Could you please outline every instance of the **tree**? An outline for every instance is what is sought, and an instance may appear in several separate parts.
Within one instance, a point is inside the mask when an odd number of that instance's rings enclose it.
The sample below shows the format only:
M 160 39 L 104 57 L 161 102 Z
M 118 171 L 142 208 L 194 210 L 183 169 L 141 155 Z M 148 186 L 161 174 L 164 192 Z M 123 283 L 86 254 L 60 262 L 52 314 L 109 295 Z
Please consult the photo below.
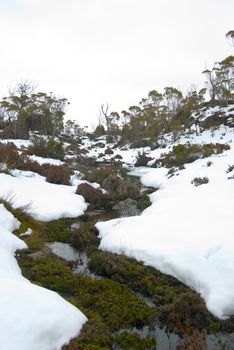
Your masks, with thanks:
M 31 82 L 25 81 L 26 82 L 19 83 L 14 90 L 10 91 L 10 96 L 3 98 L 0 104 L 4 118 L 8 120 L 9 124 L 13 125 L 14 137 L 19 138 L 26 139 L 29 137 L 28 122 L 31 114 L 35 112 L 36 108 L 34 101 L 31 97 L 31 95 L 34 90 L 34 86 Z
M 232 45 L 233 47 L 234 45 L 234 30 L 230 30 L 226 35 L 226 37 L 230 42 Z
M 32 83 L 26 81 L 26 82 L 18 84 L 16 88 L 12 91 L 8 97 L 4 97 L 0 103 L 1 110 L 4 120 L 6 120 L 10 127 L 13 129 L 14 137 L 26 139 L 29 137 L 29 130 L 35 130 L 42 132 L 40 133 L 54 136 L 59 134 L 63 128 L 63 119 L 65 112 L 65 107 L 69 104 L 66 98 L 57 98 L 52 92 L 48 95 L 42 92 L 34 93 L 34 87 Z

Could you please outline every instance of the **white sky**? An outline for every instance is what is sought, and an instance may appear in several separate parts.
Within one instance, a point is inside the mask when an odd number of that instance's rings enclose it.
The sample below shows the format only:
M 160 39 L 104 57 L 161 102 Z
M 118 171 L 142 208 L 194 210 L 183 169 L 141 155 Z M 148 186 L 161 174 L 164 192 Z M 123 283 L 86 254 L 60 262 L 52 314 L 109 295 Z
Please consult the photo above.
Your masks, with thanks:
M 224 35 L 234 27 L 234 0 L 0 0 L 0 36 L 1 44 L 0 65 L 1 69 L 0 82 L 0 96 L 8 95 L 8 89 L 25 79 L 37 81 L 39 90 L 47 92 L 53 91 L 56 95 L 66 97 L 71 103 L 67 113 L 68 117 L 76 120 L 82 125 L 92 125 L 97 124 L 98 109 L 101 104 L 108 102 L 113 110 L 120 111 L 138 103 L 152 88 L 160 91 L 166 86 L 174 86 L 185 91 L 193 84 L 202 87 L 204 79 L 201 72 L 206 68 L 212 67 L 213 63 L 233 53 L 233 49 L 228 43 Z

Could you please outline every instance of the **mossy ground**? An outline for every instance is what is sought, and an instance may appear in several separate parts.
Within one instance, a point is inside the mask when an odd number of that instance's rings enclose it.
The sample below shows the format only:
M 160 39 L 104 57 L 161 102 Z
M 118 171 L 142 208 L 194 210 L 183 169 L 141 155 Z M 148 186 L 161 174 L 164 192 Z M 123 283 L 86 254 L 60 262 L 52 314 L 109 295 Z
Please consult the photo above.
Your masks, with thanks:
M 194 330 L 200 332 L 203 328 L 207 333 L 222 330 L 234 331 L 233 319 L 225 321 L 220 321 L 214 318 L 207 310 L 203 301 L 200 296 L 173 278 L 162 274 L 153 268 L 128 257 L 111 253 L 98 251 L 92 221 L 89 217 L 81 220 L 82 234 L 82 240 L 81 245 L 85 243 L 83 247 L 88 253 L 90 258 L 89 267 L 95 273 L 104 277 L 100 279 L 94 279 L 90 277 L 73 273 L 70 265 L 62 259 L 52 255 L 34 259 L 29 254 L 42 250 L 48 241 L 58 240 L 67 242 L 71 241 L 72 233 L 69 229 L 72 220 L 67 219 L 54 221 L 46 224 L 33 219 L 24 211 L 20 209 L 13 209 L 9 204 L 3 203 L 21 223 L 20 229 L 14 233 L 19 235 L 29 228 L 33 230 L 32 235 L 23 237 L 29 248 L 19 253 L 17 260 L 24 276 L 34 283 L 57 292 L 87 315 L 89 320 L 83 328 L 80 335 L 65 346 L 63 350 L 104 350 L 117 348 L 124 350 L 155 349 L 154 340 L 149 337 L 143 338 L 129 331 L 134 327 L 140 328 L 146 325 L 154 326 L 156 318 L 171 331 L 181 334 L 193 334 Z M 154 302 L 155 308 L 149 307 L 137 293 L 150 298 Z M 76 235 L 80 234 L 78 228 Z

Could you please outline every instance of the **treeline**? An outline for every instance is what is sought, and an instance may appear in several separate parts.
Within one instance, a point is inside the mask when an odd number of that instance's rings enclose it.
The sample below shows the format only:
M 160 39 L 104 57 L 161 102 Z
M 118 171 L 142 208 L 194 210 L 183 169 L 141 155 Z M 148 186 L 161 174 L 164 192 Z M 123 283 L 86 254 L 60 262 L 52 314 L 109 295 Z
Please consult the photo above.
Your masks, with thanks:
M 99 136 L 105 133 L 110 141 L 120 139 L 124 142 L 134 142 L 135 147 L 139 144 L 144 145 L 144 139 L 153 140 L 161 133 L 172 132 L 175 138 L 180 130 L 189 126 L 192 121 L 188 119 L 192 112 L 197 110 L 203 105 L 209 105 L 213 106 L 218 105 L 225 106 L 234 102 L 234 56 L 229 56 L 220 62 L 216 62 L 211 69 L 206 69 L 203 73 L 206 79 L 206 87 L 199 90 L 192 88 L 184 95 L 181 91 L 174 87 L 165 87 L 162 93 L 155 90 L 149 92 L 147 97 L 142 99 L 138 105 L 131 106 L 120 113 L 114 112 L 109 112 L 109 105 L 102 105 L 100 109 L 99 125 L 97 127 L 94 134 Z M 234 31 L 229 31 L 226 36 L 234 44 Z M 207 94 L 211 98 L 207 102 Z
M 12 138 L 29 139 L 29 131 L 35 131 L 42 135 L 46 135 L 54 137 L 59 136 L 63 133 L 68 135 L 71 137 L 80 135 L 81 129 L 75 121 L 68 120 L 64 125 L 64 118 L 66 107 L 70 104 L 66 98 L 58 98 L 52 93 L 48 94 L 43 92 L 36 92 L 33 83 L 27 81 L 18 84 L 13 91 L 11 91 L 7 97 L 3 97 L 0 103 L 0 115 L 1 137 Z
M 191 121 L 189 117 L 191 113 L 206 104 L 213 106 L 217 104 L 224 106 L 234 102 L 234 56 L 229 56 L 220 62 L 215 63 L 211 69 L 206 69 L 203 73 L 206 78 L 206 87 L 199 90 L 192 88 L 186 94 L 174 87 L 165 87 L 162 93 L 155 90 L 149 92 L 146 98 L 143 98 L 138 105 L 131 106 L 120 113 L 116 112 L 109 112 L 109 105 L 101 105 L 99 119 L 99 123 L 92 136 L 97 137 L 106 134 L 109 141 L 120 141 L 123 143 L 135 143 L 135 147 L 143 145 L 146 140 L 152 144 L 161 133 L 172 132 L 175 138 L 180 130 L 190 126 Z M 36 92 L 32 83 L 26 81 L 17 85 L 16 88 L 0 101 L 0 117 L 1 137 L 28 139 L 30 131 L 37 132 L 42 135 L 47 135 L 52 137 L 64 135 L 63 137 L 76 140 L 85 132 L 75 121 L 69 120 L 64 124 L 64 117 L 69 101 L 65 98 L 58 98 L 52 93 Z M 234 31 L 230 30 L 226 35 L 234 47 Z M 210 96 L 210 101 L 205 101 L 208 95 Z

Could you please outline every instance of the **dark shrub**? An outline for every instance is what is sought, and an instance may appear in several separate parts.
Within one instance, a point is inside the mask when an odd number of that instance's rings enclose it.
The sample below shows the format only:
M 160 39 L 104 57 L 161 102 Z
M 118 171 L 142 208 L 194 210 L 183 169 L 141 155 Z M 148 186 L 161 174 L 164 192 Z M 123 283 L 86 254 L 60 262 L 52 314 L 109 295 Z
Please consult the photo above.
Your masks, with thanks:
M 15 143 L 8 143 L 6 144 L 0 143 L 0 162 L 6 163 L 8 168 L 15 169 L 17 166 L 21 161 L 20 156 L 17 150 L 17 147 L 13 144 Z
M 52 221 L 48 223 L 47 222 L 46 234 L 47 240 L 51 242 L 55 241 L 64 242 L 68 242 L 70 235 L 70 231 L 66 225 L 63 219 L 59 219 L 59 220 Z
M 87 180 L 90 182 L 96 182 L 102 185 L 104 180 L 110 175 L 114 174 L 113 170 L 111 168 L 107 167 L 101 167 L 103 168 L 98 168 L 87 174 Z
M 36 137 L 32 139 L 33 145 L 32 145 L 28 147 L 28 151 L 30 154 L 34 154 L 38 156 L 51 158 L 63 160 L 65 155 L 65 152 L 63 147 L 63 143 L 52 138 L 46 139 L 38 137 Z
M 141 152 L 143 153 L 138 153 L 137 159 L 135 165 L 136 166 L 147 166 L 147 164 L 150 160 L 154 159 L 152 158 L 148 156 L 147 156 L 145 152 Z
M 177 350 L 212 350 L 207 346 L 206 341 L 206 332 L 200 332 L 195 330 L 191 335 L 185 335 L 181 343 L 177 346 Z
M 108 148 L 105 150 L 105 154 L 108 155 L 112 155 L 114 153 L 112 149 Z
M 190 163 L 198 159 L 199 159 L 211 156 L 213 154 L 222 154 L 225 150 L 229 150 L 230 146 L 227 144 L 222 144 L 218 143 L 214 144 L 204 144 L 206 145 L 190 144 L 189 143 L 184 145 L 180 144 L 173 147 L 172 151 L 164 155 L 154 163 L 154 166 L 164 166 L 166 167 L 181 166 L 185 163 Z
M 195 178 L 191 181 L 192 185 L 193 183 L 195 187 L 196 185 L 196 187 L 201 185 L 203 184 L 207 184 L 209 181 L 208 177 L 205 177 L 201 178 L 197 177 Z
M 70 244 L 78 250 L 82 251 L 84 250 L 97 248 L 98 247 L 100 243 L 100 239 L 97 237 L 96 232 L 93 226 L 87 223 L 83 223 L 79 229 L 75 231 L 72 231 L 70 239 Z
M 193 329 L 196 329 L 200 331 L 207 329 L 209 325 L 210 317 L 204 302 L 201 297 L 193 292 L 188 291 L 188 292 L 183 293 L 171 303 L 165 305 L 161 307 L 159 316 L 159 320 L 167 325 L 169 330 L 174 331 L 180 334 L 187 333 Z
M 87 183 L 81 183 L 77 188 L 76 193 L 84 197 L 87 202 L 91 204 L 90 205 L 96 208 L 108 205 L 108 195 L 104 194 L 101 189 L 97 188 L 96 190 L 94 187 Z
M 117 159 L 123 159 L 123 158 L 120 154 L 116 154 L 114 158 Z
M 226 173 L 229 173 L 233 171 L 234 169 L 234 165 L 229 165 L 227 171 L 226 169 Z
M 46 177 L 46 181 L 49 182 L 57 184 L 69 185 L 70 183 L 70 172 L 68 168 L 64 165 L 56 166 L 58 165 L 50 165 L 48 169 L 48 172 Z

